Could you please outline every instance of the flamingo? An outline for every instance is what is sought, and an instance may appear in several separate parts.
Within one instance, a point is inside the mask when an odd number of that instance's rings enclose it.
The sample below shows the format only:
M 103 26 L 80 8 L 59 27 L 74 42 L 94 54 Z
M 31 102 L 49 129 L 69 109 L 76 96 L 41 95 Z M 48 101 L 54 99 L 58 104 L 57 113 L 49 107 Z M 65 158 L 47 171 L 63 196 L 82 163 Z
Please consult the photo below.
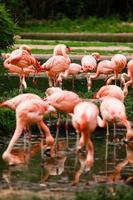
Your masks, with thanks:
M 97 65 L 97 60 L 98 62 L 100 58 L 100 54 L 96 52 L 90 55 L 86 55 L 82 57 L 81 62 L 82 68 L 84 72 L 91 72 L 95 70 Z
M 57 109 L 58 111 L 68 113 L 73 113 L 73 112 L 75 105 L 79 103 L 80 101 L 81 103 L 81 98 L 75 93 L 71 91 L 65 90 L 59 89 L 61 88 L 56 87 L 54 88 L 53 86 L 52 90 L 53 90 L 52 94 L 48 96 L 45 99 L 44 97 L 44 101 L 48 102 L 51 105 Z M 52 89 L 50 88 L 48 88 L 46 92 L 47 94 Z
M 68 114 L 73 113 L 74 108 L 78 103 L 82 101 L 80 97 L 75 93 L 71 91 L 63 90 L 57 87 L 51 87 L 53 88 L 48 88 L 46 91 L 46 93 L 48 93 L 52 94 L 43 99 L 45 100 L 43 101 L 45 101 L 54 107 L 57 111 L 62 112 L 64 112 Z M 57 128 L 56 139 L 56 143 L 57 141 L 57 140 L 59 132 L 59 129 L 60 115 L 57 122 Z M 68 143 L 68 132 L 67 133 L 67 145 Z M 66 131 L 68 131 L 67 129 L 67 120 L 66 123 Z
M 20 94 L 12 98 L 0 103 L 0 107 L 7 107 L 15 111 L 19 104 L 26 100 L 38 99 L 41 100 L 41 96 L 40 98 L 38 95 L 30 93 L 22 93 L 24 94 Z
M 83 72 L 82 66 L 80 64 L 74 63 L 70 63 L 69 67 L 68 68 L 65 72 L 61 73 L 60 74 L 58 78 L 58 80 L 60 83 L 61 86 L 62 84 L 62 79 L 65 78 L 67 78 L 70 74 L 73 78 L 73 84 L 72 88 L 74 88 L 74 77 L 79 74 Z
M 133 137 L 133 132 L 130 124 L 128 120 L 127 119 L 125 107 L 123 103 L 118 99 L 113 97 L 107 97 L 105 98 L 104 98 L 100 106 L 100 111 L 103 119 L 100 125 L 100 120 L 99 122 L 99 126 L 104 127 L 106 124 L 115 122 L 119 122 L 123 124 L 126 128 L 127 129 L 126 138 L 127 140 Z M 107 135 L 108 137 L 109 133 L 107 130 Z
M 44 115 L 48 114 L 50 112 L 55 112 L 55 108 L 47 104 L 47 103 L 40 99 L 29 99 L 20 103 L 16 108 L 16 128 L 13 136 L 6 150 L 3 154 L 2 156 L 4 160 L 8 162 L 10 164 L 16 164 L 20 163 L 20 162 L 19 158 L 16 157 L 11 154 L 11 152 L 15 143 L 18 139 L 22 133 L 22 131 L 26 128 L 24 127 L 28 127 L 33 124 L 36 124 L 44 130 L 45 130 L 46 137 L 46 141 L 47 145 L 52 146 L 54 142 L 54 140 L 47 126 L 44 124 L 43 119 Z
M 79 144 L 77 147 L 77 152 L 79 152 L 82 148 L 84 146 L 86 147 L 86 151 L 87 153 L 86 158 L 86 162 L 85 163 L 87 171 L 90 170 L 93 165 L 94 159 L 94 151 L 93 144 L 90 138 L 92 133 L 94 132 L 97 126 L 99 111 L 97 107 L 94 103 L 90 102 L 81 102 L 75 106 L 73 114 L 71 114 L 72 118 L 72 123 L 74 127 L 77 131 L 81 133 L 81 138 L 80 136 Z
M 124 55 L 120 54 L 117 54 L 112 57 L 111 61 L 109 60 L 105 60 L 101 61 L 98 63 L 97 70 L 95 74 L 90 76 L 88 80 L 88 90 L 90 90 L 92 85 L 92 80 L 97 78 L 102 74 L 109 76 L 107 75 L 114 73 L 114 76 L 113 76 L 107 80 L 107 84 L 111 84 L 112 80 L 118 79 L 118 75 L 126 65 L 127 61 L 126 57 Z
M 39 67 L 40 69 L 40 65 L 39 63 L 31 54 L 30 49 L 28 45 L 21 45 L 20 48 L 12 51 L 10 55 L 9 53 L 6 59 L 5 58 L 4 64 L 3 64 L 6 69 L 11 73 L 15 73 L 19 74 L 20 80 L 20 89 L 21 91 L 23 87 L 26 88 L 27 88 L 27 85 L 25 80 L 25 76 L 31 73 L 35 73 L 36 69 L 34 66 L 36 66 L 38 70 Z
M 54 57 L 56 55 L 64 55 L 68 52 L 72 50 L 71 49 L 70 47 L 65 45 L 66 44 L 59 44 L 55 46 L 54 49 L 53 53 Z
M 105 85 L 103 86 L 102 86 L 94 96 L 95 99 L 99 99 L 102 100 L 108 96 L 110 97 L 114 97 L 118 99 L 123 102 L 124 102 L 124 93 L 120 87 L 115 85 Z
M 64 47 L 66 48 L 59 48 L 59 52 L 55 50 L 53 51 L 55 51 L 53 56 L 48 59 L 41 67 L 42 72 L 44 70 L 45 70 L 49 80 L 49 86 L 51 87 L 53 86 L 53 82 L 54 82 L 54 86 L 57 86 L 58 84 L 58 78 L 59 74 L 65 71 L 69 66 L 71 62 L 71 61 L 68 55 L 67 54 L 68 48 Z M 58 53 L 60 54 L 57 54 Z
M 123 82 L 124 86 L 123 90 L 126 97 L 128 94 L 128 87 L 131 85 L 133 85 L 133 59 L 132 59 L 128 62 L 127 66 L 128 72 L 127 74 L 125 73 L 122 74 Z M 126 76 L 128 78 L 130 78 L 130 80 L 125 83 L 124 77 Z
M 110 83 L 114 80 L 117 80 L 118 79 L 118 75 L 125 67 L 127 63 L 127 58 L 122 54 L 117 54 L 113 56 L 111 60 L 114 64 L 114 70 L 113 68 L 114 76 L 110 77 L 107 81 L 107 84 L 112 84 Z

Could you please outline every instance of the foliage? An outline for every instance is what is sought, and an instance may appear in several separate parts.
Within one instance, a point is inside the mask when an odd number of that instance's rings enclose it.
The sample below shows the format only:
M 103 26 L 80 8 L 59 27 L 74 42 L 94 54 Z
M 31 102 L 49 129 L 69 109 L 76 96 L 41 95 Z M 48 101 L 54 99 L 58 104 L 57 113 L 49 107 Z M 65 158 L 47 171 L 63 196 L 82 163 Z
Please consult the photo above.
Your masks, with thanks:
M 45 33 L 52 32 L 90 32 L 95 33 L 93 32 L 100 33 L 106 32 L 111 33 L 115 33 L 132 32 L 133 30 L 132 23 L 128 22 L 124 22 L 121 20 L 116 16 L 105 18 L 97 17 L 93 16 L 89 16 L 85 18 L 83 17 L 72 20 L 66 17 L 62 17 L 61 19 L 57 19 L 37 20 L 27 20 L 24 25 L 20 30 L 22 31 L 20 32 L 47 32 Z
M 22 25 L 24 21 L 28 18 L 28 7 L 24 2 L 23 0 L 1 0 L 2 3 L 4 3 L 6 7 L 9 11 L 11 15 L 14 22 L 18 24 L 21 24 Z
M 75 19 L 78 17 L 82 17 L 93 16 L 102 17 L 106 18 L 112 15 L 117 15 L 123 19 L 127 21 L 129 15 L 132 18 L 133 3 L 132 0 L 121 0 L 120 2 L 115 0 L 107 0 L 109 1 L 103 0 L 76 0 L 72 0 L 74 1 L 68 0 L 54 0 L 56 1 L 50 0 L 34 0 L 34 4 L 32 0 L 27 1 L 21 0 L 21 5 L 24 1 L 25 5 L 30 9 L 28 11 L 32 18 L 40 19 L 44 19 L 53 18 L 60 19 L 65 16 L 71 19 Z M 17 1 L 13 1 L 13 0 L 10 2 L 19 2 Z
M 119 200 L 123 199 L 121 200 L 127 200 L 125 199 L 131 200 L 133 195 L 133 191 L 132 188 L 128 187 L 129 186 L 119 185 L 121 186 L 116 186 L 116 187 L 113 192 L 109 192 L 109 188 L 106 187 L 108 186 L 104 186 L 96 187 L 95 191 L 91 191 L 79 193 L 76 194 L 76 199 L 74 200 Z M 113 188 L 112 186 L 112 188 L 110 187 L 111 191 Z
M 11 18 L 9 14 L 6 10 L 4 5 L 0 4 L 0 54 L 2 50 L 6 50 L 5 51 L 14 44 L 14 35 L 16 28 L 16 27 Z

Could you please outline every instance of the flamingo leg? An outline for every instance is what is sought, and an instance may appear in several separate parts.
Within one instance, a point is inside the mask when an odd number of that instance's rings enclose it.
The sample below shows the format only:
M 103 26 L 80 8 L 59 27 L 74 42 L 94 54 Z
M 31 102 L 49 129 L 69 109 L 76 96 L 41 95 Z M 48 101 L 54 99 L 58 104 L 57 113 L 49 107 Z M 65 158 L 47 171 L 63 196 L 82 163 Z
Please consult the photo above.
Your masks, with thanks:
M 69 138 L 68 125 L 68 114 L 66 117 L 65 124 L 66 138 L 66 146 L 68 149 L 69 143 Z
M 107 126 L 106 139 L 106 147 L 105 158 L 106 162 L 108 158 L 108 150 L 109 136 L 109 123 L 107 121 Z
M 57 154 L 58 148 L 58 143 L 59 131 L 60 125 L 61 115 L 62 114 L 58 113 L 58 119 L 56 125 L 56 135 L 55 140 L 56 152 Z
M 41 136 L 42 140 L 41 141 L 42 146 L 40 147 L 42 147 L 41 150 L 41 156 L 43 153 L 43 135 L 44 135 L 42 131 L 43 130 L 45 134 L 46 138 L 46 143 L 47 147 L 50 147 L 51 149 L 51 157 L 52 155 L 54 146 L 53 143 L 54 145 L 54 140 L 53 136 L 52 136 L 50 131 L 48 127 L 47 125 L 46 127 L 46 125 L 42 120 L 39 124 L 38 122 L 38 126 L 40 130 L 42 138 Z
M 21 163 L 21 162 L 18 157 L 11 154 L 11 152 L 15 144 L 21 135 L 23 130 L 24 126 L 22 126 L 22 125 L 18 123 L 16 127 L 15 131 L 12 138 L 11 139 L 11 140 L 5 152 L 3 153 L 2 158 L 10 164 L 10 165 L 15 164 Z

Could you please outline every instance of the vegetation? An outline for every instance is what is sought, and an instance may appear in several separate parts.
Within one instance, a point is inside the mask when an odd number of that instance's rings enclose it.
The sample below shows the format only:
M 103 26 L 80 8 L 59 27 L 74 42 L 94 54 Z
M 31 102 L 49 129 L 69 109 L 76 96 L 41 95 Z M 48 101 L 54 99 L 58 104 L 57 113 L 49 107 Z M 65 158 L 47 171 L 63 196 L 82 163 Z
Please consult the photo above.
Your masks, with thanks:
M 77 32 L 102 33 L 116 33 L 131 32 L 133 31 L 133 27 L 132 23 L 128 22 L 124 22 L 117 17 L 116 16 L 107 18 L 100 18 L 89 16 L 91 17 L 81 18 L 77 18 L 73 20 L 72 20 L 68 18 L 64 17 L 60 19 L 37 20 L 27 20 L 23 26 L 20 30 L 22 32 L 47 32 L 64 32 L 68 33 L 73 32 Z
M 26 18 L 35 19 L 60 19 L 64 17 L 66 17 L 72 19 L 80 18 L 81 17 L 86 18 L 89 16 L 94 16 L 98 17 L 107 18 L 113 15 L 117 15 L 120 19 L 125 20 L 131 20 L 133 16 L 132 9 L 133 11 L 133 4 L 132 0 L 120 0 L 122 1 L 110 0 L 107 1 L 103 0 L 89 0 L 91 1 L 85 0 L 76 0 L 70 1 L 72 0 L 55 0 L 57 1 L 49 0 L 34 0 L 34 4 L 32 0 L 27 1 L 25 0 L 1 0 L 7 7 L 11 12 L 13 16 L 14 20 L 15 20 L 22 23 Z
M 98 189 L 92 192 L 87 192 L 77 193 L 76 198 L 76 200 L 122 200 L 120 199 L 127 200 L 125 199 L 131 200 L 132 198 L 133 192 L 132 188 L 130 188 L 126 186 L 117 186 L 115 190 L 112 192 L 108 192 L 110 191 L 106 188 L 108 187 L 102 187 L 96 188 Z M 111 186 L 110 189 L 112 190 Z
M 75 195 L 68 193 L 67 197 L 63 197 L 63 195 L 62 194 L 58 195 L 58 200 L 68 200 L 66 199 L 73 200 L 71 199 L 76 200 L 122 200 L 132 200 L 133 192 L 132 188 L 128 186 L 124 185 L 120 185 L 118 186 L 98 186 L 94 188 L 88 189 L 88 191 L 77 192 Z M 4 194 L 5 198 L 0 198 L 0 200 L 4 200 L 8 198 L 10 200 L 15 200 L 19 199 L 26 200 L 56 200 L 57 198 L 52 195 L 50 197 L 50 195 L 46 197 L 44 192 L 42 195 L 38 195 L 34 193 L 27 193 L 24 197 L 24 193 L 21 197 L 21 190 L 18 197 L 18 194 L 14 192 L 15 193 L 9 196 L 7 193 L 7 196 L 5 195 Z
M 0 5 L 0 55 L 2 50 L 6 51 L 10 46 L 14 44 L 14 35 L 16 28 L 16 27 L 11 18 L 9 14 L 6 10 L 4 5 Z

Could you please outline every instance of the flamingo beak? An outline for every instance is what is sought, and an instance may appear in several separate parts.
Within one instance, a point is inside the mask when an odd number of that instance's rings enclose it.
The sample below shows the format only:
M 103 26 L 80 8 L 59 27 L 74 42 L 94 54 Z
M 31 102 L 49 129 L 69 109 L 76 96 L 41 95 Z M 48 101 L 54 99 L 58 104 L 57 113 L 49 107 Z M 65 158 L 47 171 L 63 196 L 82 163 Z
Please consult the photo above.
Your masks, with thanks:
M 68 51 L 69 51 L 73 50 L 68 46 L 66 47 Z

